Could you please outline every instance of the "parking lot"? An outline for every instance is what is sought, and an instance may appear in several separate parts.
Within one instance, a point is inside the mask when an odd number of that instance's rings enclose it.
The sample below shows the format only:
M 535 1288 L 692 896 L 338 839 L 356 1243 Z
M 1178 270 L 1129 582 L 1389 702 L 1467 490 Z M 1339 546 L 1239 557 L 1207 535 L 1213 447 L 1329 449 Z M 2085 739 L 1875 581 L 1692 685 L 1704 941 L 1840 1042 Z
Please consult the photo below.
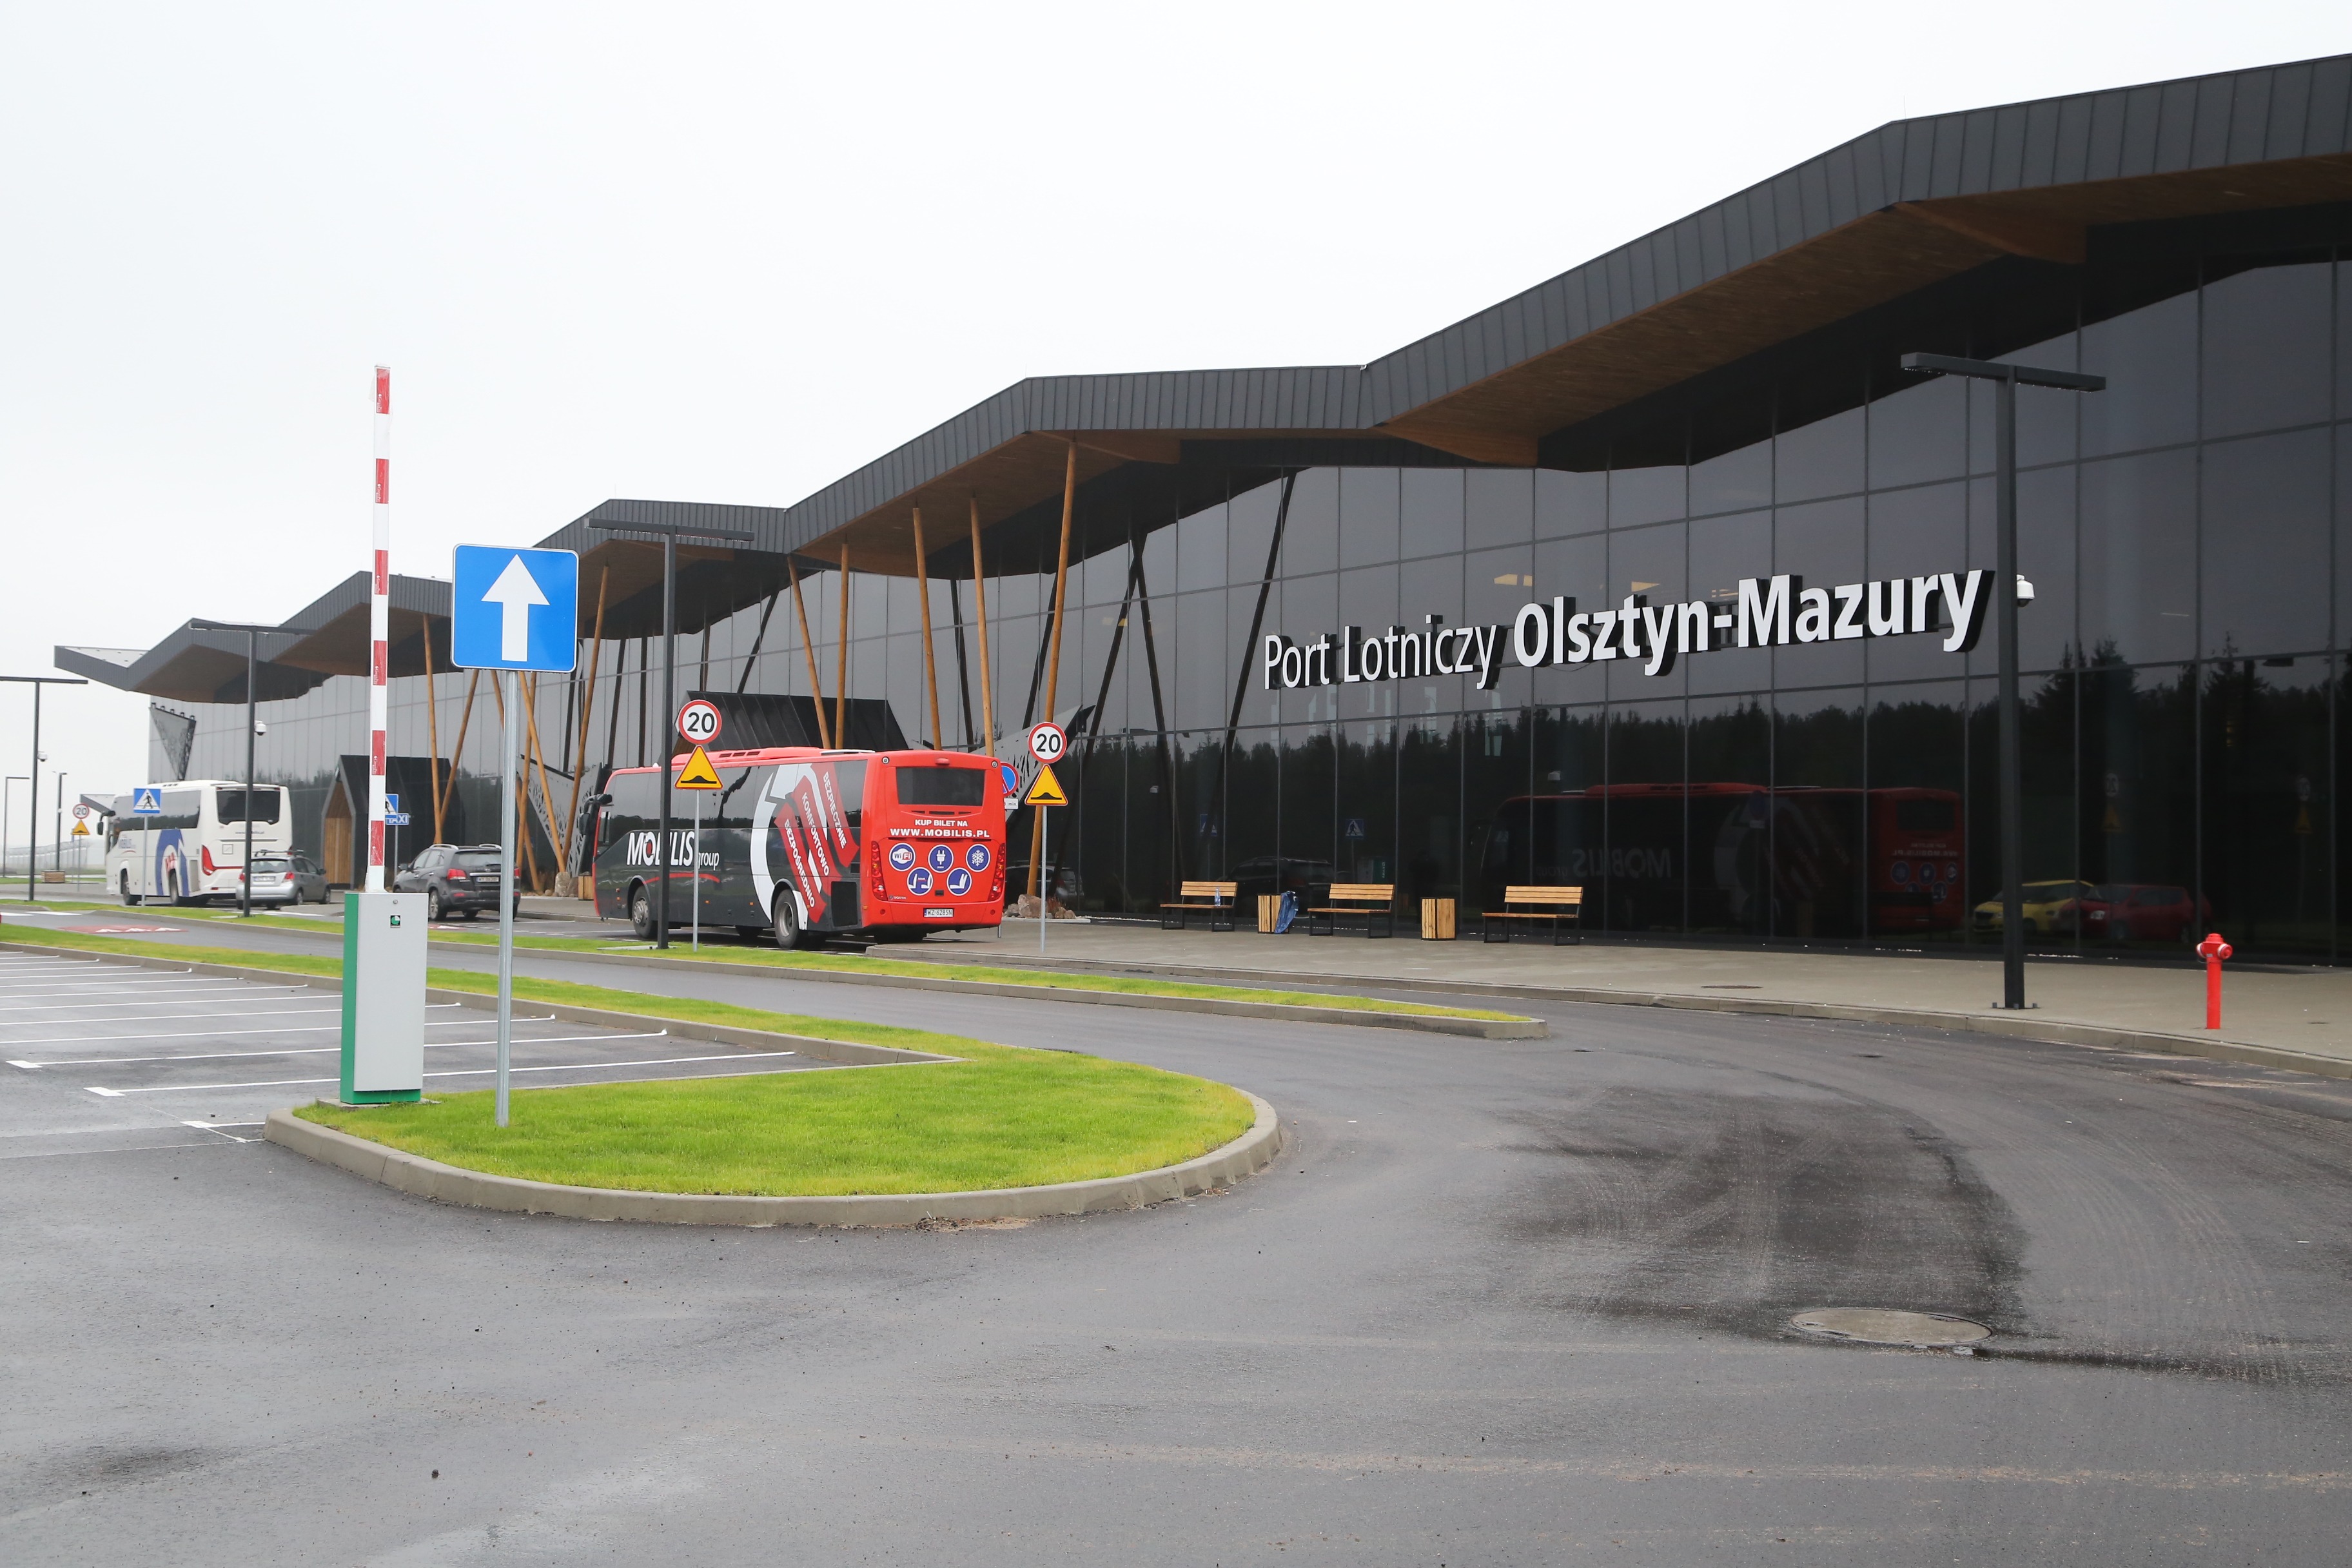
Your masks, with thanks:
M 336 1094 L 341 1006 L 337 994 L 290 979 L 282 983 L 110 963 L 70 954 L 0 953 L 0 1056 L 12 1089 L 0 1096 L 0 1140 L 17 1154 L 257 1137 L 269 1110 Z M 628 1032 L 568 1022 L 526 1003 L 517 1003 L 510 1070 L 517 1089 L 797 1070 L 831 1066 L 791 1052 L 763 1052 L 678 1036 L 666 1029 Z M 443 1001 L 426 1008 L 426 1093 L 488 1089 L 495 1076 L 495 1016 L 486 1000 L 480 1006 Z

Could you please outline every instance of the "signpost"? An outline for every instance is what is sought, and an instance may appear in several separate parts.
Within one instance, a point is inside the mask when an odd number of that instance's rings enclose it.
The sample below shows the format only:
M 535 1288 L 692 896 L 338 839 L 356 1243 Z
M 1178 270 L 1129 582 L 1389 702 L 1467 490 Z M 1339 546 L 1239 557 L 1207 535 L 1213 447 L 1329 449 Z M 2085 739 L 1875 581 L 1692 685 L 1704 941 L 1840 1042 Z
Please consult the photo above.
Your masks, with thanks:
M 1041 956 L 1045 951 L 1050 882 L 1044 870 L 1049 841 L 1045 829 L 1045 811 L 1049 807 L 1069 804 L 1052 766 L 1067 753 L 1067 736 L 1059 725 L 1048 721 L 1032 726 L 1026 735 L 1027 750 L 1039 765 L 1023 802 L 1037 810 L 1036 853 L 1031 877 L 1036 891 Z
M 141 902 L 147 894 L 147 884 L 153 875 L 152 856 L 152 818 L 162 814 L 161 791 L 151 787 L 134 788 L 130 814 L 141 819 L 142 839 L 141 848 Z
M 575 668 L 578 638 L 578 555 L 569 551 L 460 545 L 455 551 L 450 640 L 451 661 L 455 667 L 491 669 L 504 685 L 505 726 L 501 753 L 500 826 L 501 869 L 497 1011 L 496 1126 L 509 1125 L 516 855 L 516 758 L 520 749 L 521 688 L 514 674 L 520 671 L 564 672 Z
M 680 710 L 677 721 L 679 732 L 694 748 L 676 784 L 677 788 L 694 791 L 694 816 L 688 851 L 691 894 L 691 950 L 699 952 L 699 917 L 700 860 L 699 850 L 700 792 L 721 788 L 721 781 L 707 754 L 706 746 L 719 737 L 723 721 L 716 706 L 705 700 L 698 699 L 687 702 Z
M 709 759 L 704 745 L 698 741 L 677 779 L 674 788 L 694 792 L 694 816 L 688 854 L 691 884 L 691 949 L 698 953 L 700 868 L 699 838 L 701 793 L 722 788 L 724 784 Z M 685 705 L 677 718 L 680 733 L 692 741 L 698 728 L 710 739 L 719 733 L 719 718 L 714 706 L 698 699 Z

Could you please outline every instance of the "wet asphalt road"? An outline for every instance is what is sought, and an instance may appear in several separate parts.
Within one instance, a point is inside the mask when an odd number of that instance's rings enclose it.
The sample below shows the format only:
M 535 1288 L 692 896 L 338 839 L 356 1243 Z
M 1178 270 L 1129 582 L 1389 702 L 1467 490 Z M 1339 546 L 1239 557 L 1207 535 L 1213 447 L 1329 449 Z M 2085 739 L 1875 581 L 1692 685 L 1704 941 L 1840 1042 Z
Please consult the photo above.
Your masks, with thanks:
M 1488 1042 L 739 976 L 679 975 L 532 960 L 537 973 L 1087 1048 L 1234 1081 L 1274 1101 L 1295 1137 L 1279 1166 L 1224 1194 L 1132 1214 L 931 1233 L 673 1230 L 467 1214 L 402 1197 L 262 1143 L 76 1152 L 0 1161 L 0 1303 L 6 1310 L 0 1556 L 24 1562 L 1265 1563 L 2325 1563 L 2342 1560 L 2352 1432 L 2352 1086 L 2196 1061 L 1846 1026 L 1599 1007 L 1553 1009 L 1553 1040 Z M 1808 1342 L 1782 1326 L 1791 1311 L 1828 1303 L 1908 1307 L 1975 1316 L 1998 1331 L 1976 1357 Z

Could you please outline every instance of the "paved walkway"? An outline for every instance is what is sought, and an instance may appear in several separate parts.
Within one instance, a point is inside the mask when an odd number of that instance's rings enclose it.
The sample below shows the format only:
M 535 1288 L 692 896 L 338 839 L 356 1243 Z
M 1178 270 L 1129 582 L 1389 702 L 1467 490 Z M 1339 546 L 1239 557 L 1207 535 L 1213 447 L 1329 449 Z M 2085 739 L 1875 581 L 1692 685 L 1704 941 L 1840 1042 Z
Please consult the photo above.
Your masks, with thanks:
M 2002 974 L 1997 960 L 1596 942 L 1561 947 L 1525 939 L 1510 944 L 1335 936 L 1162 931 L 1149 925 L 1055 922 L 1047 933 L 1050 964 L 1179 973 L 1238 981 L 1310 981 L 1374 988 L 1441 986 L 1503 994 L 1518 986 L 1589 1000 L 1940 1022 L 1978 1029 L 2269 1060 L 2247 1052 L 2290 1052 L 2352 1075 L 2352 971 L 2247 966 L 2226 971 L 2224 1027 L 2218 1038 L 2203 1030 L 2204 981 L 2201 966 L 2057 958 L 2029 960 L 2026 995 L 2036 1006 L 2022 1016 L 1996 1010 Z M 1007 921 L 1003 938 L 935 939 L 891 954 L 940 961 L 1036 963 L 1034 921 Z

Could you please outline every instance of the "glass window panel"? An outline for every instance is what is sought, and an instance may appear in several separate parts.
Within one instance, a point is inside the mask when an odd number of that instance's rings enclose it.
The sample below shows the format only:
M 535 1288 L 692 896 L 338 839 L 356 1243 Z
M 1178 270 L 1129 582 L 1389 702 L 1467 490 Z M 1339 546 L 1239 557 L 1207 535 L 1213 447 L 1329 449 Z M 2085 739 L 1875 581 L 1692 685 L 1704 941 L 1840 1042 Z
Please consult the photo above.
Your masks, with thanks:
M 2255 268 L 2208 282 L 2203 291 L 2202 371 L 2204 403 L 2203 433 L 2210 438 L 2326 420 L 2329 416 L 2332 266 L 2323 263 Z
M 1283 489 L 1281 481 L 1258 486 L 1234 498 L 1230 504 L 1227 579 L 1235 583 L 1258 581 L 1266 574 L 1268 555 Z M 1277 561 L 1275 571 L 1282 570 Z
M 1588 612 L 1612 604 L 1606 536 L 1589 534 L 1541 542 L 1535 547 L 1535 598 L 1545 602 L 1557 595 L 1568 598 L 1570 613 Z M 1533 672 L 1531 700 L 1548 702 L 1598 700 L 1606 690 L 1606 676 L 1589 663 L 1549 665 Z
M 1772 721 L 1769 705 L 1755 696 L 1696 699 L 1689 704 L 1687 753 L 1689 841 L 1696 854 L 1688 874 L 1689 928 L 1694 934 L 1768 935 L 1771 899 L 1769 882 Z
M 1868 577 L 1873 581 L 1900 581 L 1905 604 L 1908 605 L 1911 577 L 1967 570 L 1966 483 L 1955 482 L 1873 494 L 1869 503 Z M 1929 632 L 1868 639 L 1864 644 L 1867 668 L 1872 680 L 1957 677 L 1966 671 L 1959 657 L 1943 652 L 1943 634 Z
M 2021 708 L 2023 804 L 2022 845 L 2026 885 L 2072 881 L 2081 875 L 2074 803 L 2076 799 L 2075 675 L 2063 670 L 2031 677 L 2021 683 Z M 2000 897 L 1997 681 L 1989 678 L 1972 678 L 1969 683 L 1968 841 L 1970 941 L 2000 944 L 1998 902 Z M 2073 951 L 2076 939 L 2062 923 L 2038 921 L 2028 933 L 2029 946 Z
M 1633 527 L 1666 520 L 1679 519 L 1686 515 L 1687 469 L 1680 465 L 1615 468 L 1609 474 L 1609 520 L 1611 528 Z
M 2198 925 L 2228 931 L 2234 942 L 2275 953 L 2324 958 L 2329 953 L 2328 900 L 2323 879 L 2328 832 L 2329 686 L 2327 660 L 2310 658 L 2284 668 L 2268 661 L 2226 661 L 2207 668 L 2201 715 L 2204 889 L 2211 915 Z
M 1622 611 L 1629 595 L 1654 609 L 1676 604 L 1687 597 L 1685 579 L 1688 536 L 1686 524 L 1667 524 L 1635 530 L 1613 530 L 1609 538 L 1611 600 L 1608 606 Z M 1650 676 L 1646 650 L 1643 658 L 1612 660 L 1605 680 L 1612 700 L 1653 700 L 1682 694 L 1689 659 L 1675 660 Z M 1646 630 L 1639 642 L 1647 650 Z
M 2176 449 L 2084 464 L 2081 472 L 2081 647 L 2084 658 L 2093 665 L 2185 658 L 2196 653 L 2196 454 L 2191 448 Z
M 1520 606 L 1538 598 L 1533 546 L 1523 546 L 1476 552 L 1464 557 L 1464 597 L 1460 624 L 1470 625 L 1503 624 L 1507 633 Z
M 1464 471 L 1465 503 L 1465 542 L 1471 550 L 1530 542 L 1534 535 L 1534 472 L 1527 469 L 1474 469 Z M 1416 553 L 1409 545 L 1406 553 Z
M 1463 899 L 1462 860 L 1463 732 L 1454 715 L 1402 721 L 1400 729 L 1398 769 L 1398 838 L 1400 920 L 1418 918 L 1418 900 L 1427 898 Z M 1523 723 L 1512 724 L 1517 742 L 1513 748 L 1524 781 L 1526 758 Z M 1458 930 L 1467 931 L 1469 909 L 1457 905 Z
M 1408 562 L 1401 569 L 1401 621 L 1415 633 L 1427 631 L 1431 614 L 1439 615 L 1444 626 L 1465 625 L 1463 581 L 1465 559 L 1458 555 Z M 1404 684 L 1399 699 L 1399 712 L 1412 715 L 1452 713 L 1463 709 L 1470 682 L 1464 676 L 1430 674 Z
M 1600 473 L 1538 469 L 1534 477 L 1535 529 L 1538 539 L 1556 538 L 1598 531 L 1607 524 L 1607 475 Z
M 2068 459 L 2077 455 L 2076 427 L 2083 398 L 2098 395 L 2045 387 L 2021 386 L 2016 396 L 2017 460 L 2021 468 Z M 1997 462 L 1994 384 L 1980 379 L 1968 382 L 1970 408 L 1969 428 L 1971 472 L 1991 473 Z M 2061 370 L 2075 370 L 2081 351 L 2079 334 L 2071 331 L 2016 352 L 1994 356 L 2002 363 Z
M 2193 440 L 2197 434 L 2197 298 L 2186 292 L 2085 327 L 2083 333 L 2084 370 L 2108 378 L 2105 392 L 2079 395 L 2084 452 L 2088 455 L 2130 451 Z
M 1338 736 L 1336 809 L 1339 854 L 1337 864 L 1340 879 L 1360 882 L 1394 882 L 1396 879 L 1395 721 L 1385 717 L 1345 722 L 1336 728 Z
M 1904 388 L 1870 405 L 1867 413 L 1870 485 L 1879 489 L 1961 477 L 1966 468 L 1968 422 L 1965 384 L 1948 375 L 1926 378 L 1906 375 Z
M 1858 491 L 1863 488 L 1865 416 L 1862 408 L 1854 407 L 1782 430 L 1775 442 L 1775 488 L 1780 501 L 1797 501 Z
M 1770 855 L 1774 935 L 1799 939 L 1854 939 L 1866 933 L 1867 882 L 1863 787 L 1865 782 L 1862 692 L 1850 688 L 1780 695 L 1776 702 Z
M 1391 503 L 1402 507 L 1403 553 L 1414 557 L 1460 551 L 1464 542 L 1464 495 L 1462 470 L 1439 468 L 1409 468 L 1387 471 L 1394 476 L 1401 500 Z
M 1227 582 L 1227 508 L 1219 504 L 1185 517 L 1174 529 L 1177 543 L 1177 589 L 1183 591 L 1220 587 Z
M 1280 863 L 1257 873 L 1279 884 L 1279 890 L 1299 889 L 1303 903 L 1321 899 L 1336 876 L 1337 826 L 1334 817 L 1336 769 L 1331 725 L 1307 724 L 1284 727 L 1280 807 Z
M 1399 492 L 1396 470 L 1390 468 L 1351 468 L 1338 471 L 1340 563 L 1343 567 L 1396 560 L 1399 545 Z
M 1242 729 L 1225 763 L 1222 879 L 1241 880 L 1245 874 L 1257 885 L 1242 902 L 1237 923 L 1255 921 L 1255 894 L 1281 890 L 1268 883 L 1269 860 L 1279 852 L 1278 812 L 1271 807 L 1280 799 L 1279 731 L 1269 728 Z
M 2196 689 L 2189 666 L 2109 664 L 2085 670 L 2078 679 L 2081 766 L 2075 827 L 2083 879 L 2112 888 L 2105 924 L 2084 921 L 2084 945 L 2170 948 L 2184 920 L 2194 921 L 2197 760 L 2193 743 Z
M 1874 687 L 1866 740 L 1869 793 L 1865 805 L 1869 934 L 1906 946 L 1957 943 L 1966 935 L 1966 684 L 1960 679 Z
M 1772 514 L 1761 511 L 1693 521 L 1689 526 L 1689 594 L 1716 605 L 1736 609 L 1738 582 L 1750 576 L 1765 578 L 1774 574 Z M 1720 639 L 1706 656 L 1691 658 L 1685 680 L 1693 693 L 1761 690 L 1770 686 L 1771 653 L 1765 648 L 1738 648 L 1735 631 L 1727 633 L 1710 627 L 1710 638 Z
M 1791 586 L 1795 591 L 1832 590 L 1837 585 L 1861 583 L 1865 580 L 1864 506 L 1860 497 L 1780 509 L 1776 516 L 1775 571 L 1789 573 L 1800 580 Z M 1864 674 L 1864 639 L 1834 639 L 1827 641 L 1791 644 L 1774 650 L 1776 683 L 1782 688 L 1856 682 Z M 1833 592 L 1831 600 L 1832 622 L 1836 608 Z
M 2076 469 L 2067 467 L 2020 474 L 2018 494 L 2018 543 L 2020 573 L 2035 589 L 2035 598 L 2020 611 L 2021 667 L 2026 669 L 2058 668 L 2072 658 L 2078 647 L 2074 589 L 2075 566 L 2074 509 Z M 1969 566 L 1992 569 L 1998 558 L 1994 524 L 1995 484 L 1988 478 L 1970 481 Z M 1979 640 L 1969 658 L 1970 674 L 1996 668 L 1995 606 L 1989 603 Z
M 1332 571 L 1338 564 L 1338 471 L 1330 468 L 1310 468 L 1298 473 L 1285 532 L 1282 570 L 1286 575 L 1297 576 Z
M 1609 710 L 1609 785 L 1604 801 L 1606 853 L 1602 904 L 1605 930 L 1639 933 L 1678 933 L 1685 928 L 1685 884 L 1688 868 L 1684 704 L 1678 700 L 1612 703 Z
M 2327 601 L 2329 488 L 2329 440 L 2326 431 L 2313 430 L 2209 445 L 2204 448 L 2201 489 L 2205 572 L 2202 643 L 2209 657 L 2322 650 L 2328 643 Z

